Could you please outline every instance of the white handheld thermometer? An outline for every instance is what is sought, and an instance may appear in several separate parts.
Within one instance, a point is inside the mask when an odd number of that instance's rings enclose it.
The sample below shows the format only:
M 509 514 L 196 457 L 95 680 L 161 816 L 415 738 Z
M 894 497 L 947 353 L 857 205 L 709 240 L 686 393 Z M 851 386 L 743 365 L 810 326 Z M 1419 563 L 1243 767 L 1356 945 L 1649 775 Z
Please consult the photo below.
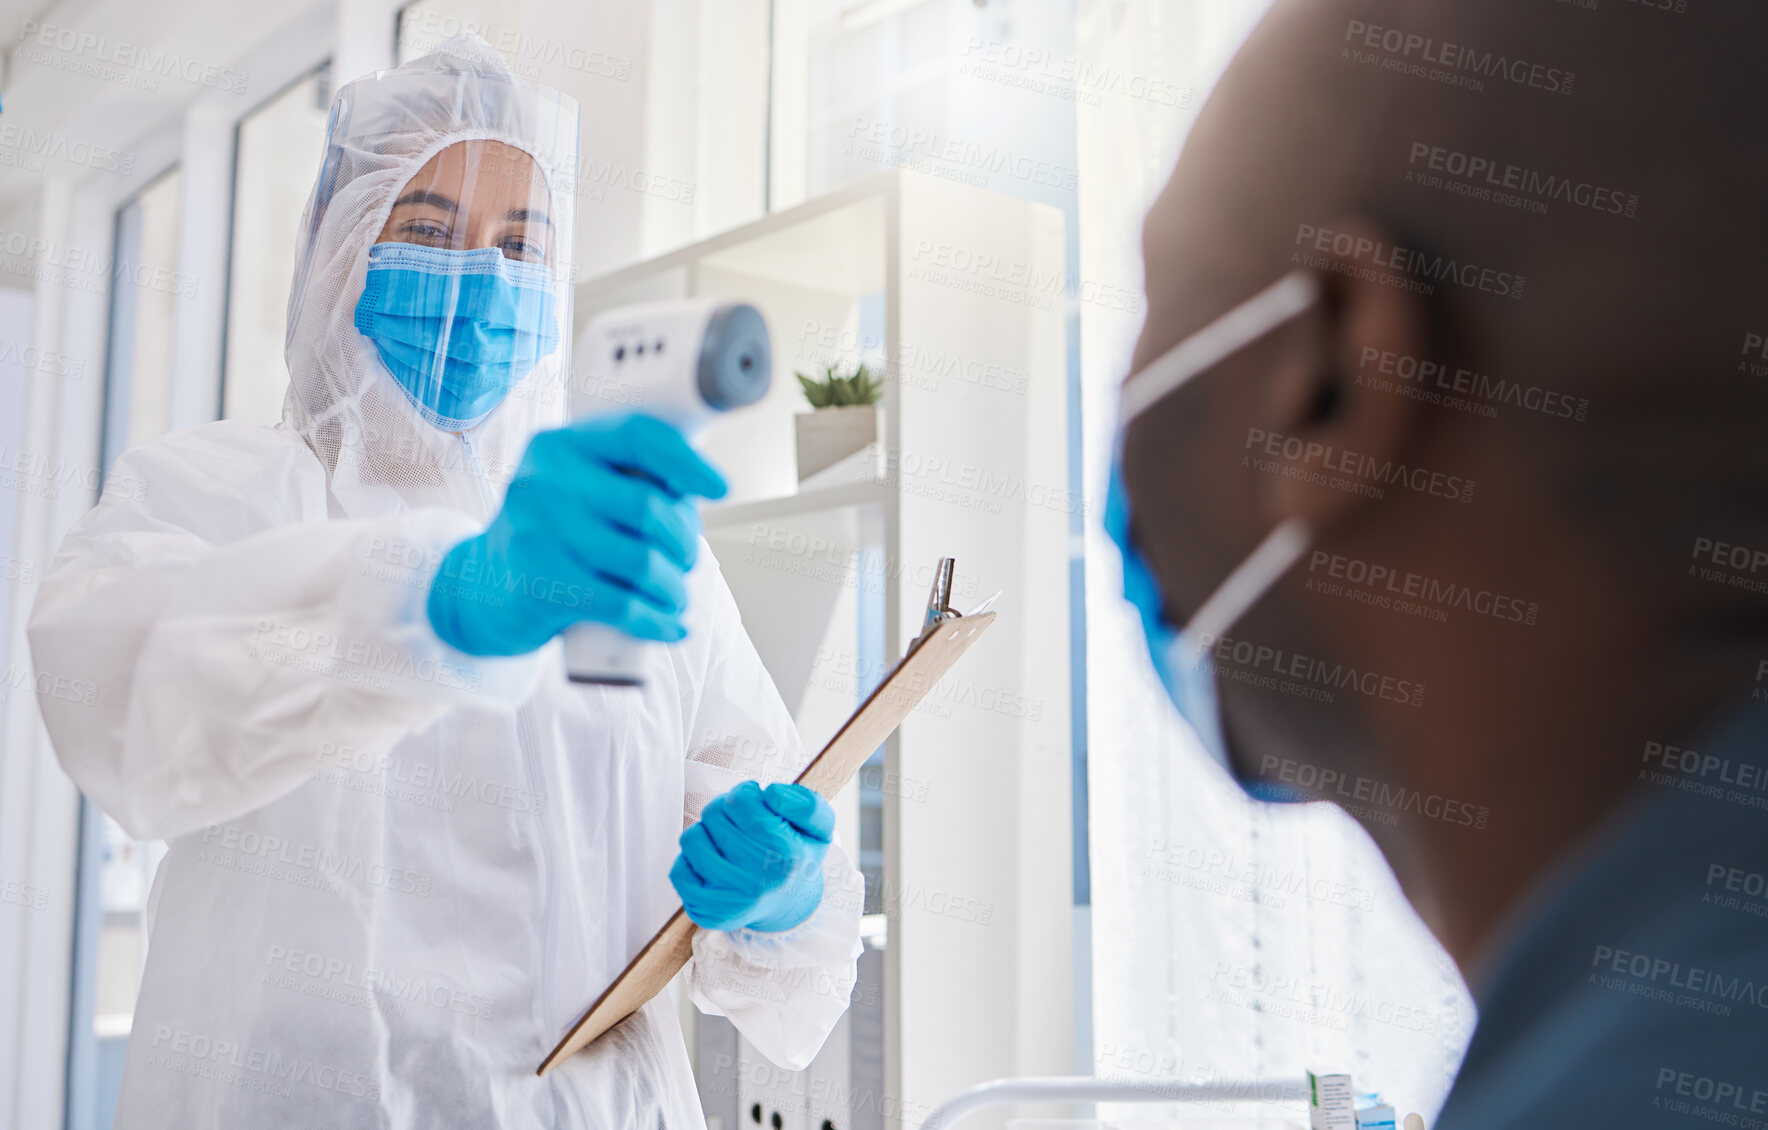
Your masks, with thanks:
M 613 308 L 596 316 L 577 340 L 568 407 L 572 419 L 610 412 L 638 410 L 666 421 L 690 439 L 719 413 L 753 404 L 765 396 L 771 384 L 771 347 L 765 319 L 753 305 L 710 299 L 690 299 Z M 608 625 L 583 621 L 564 632 L 565 670 L 573 682 L 618 686 L 642 686 L 643 649 L 650 645 Z

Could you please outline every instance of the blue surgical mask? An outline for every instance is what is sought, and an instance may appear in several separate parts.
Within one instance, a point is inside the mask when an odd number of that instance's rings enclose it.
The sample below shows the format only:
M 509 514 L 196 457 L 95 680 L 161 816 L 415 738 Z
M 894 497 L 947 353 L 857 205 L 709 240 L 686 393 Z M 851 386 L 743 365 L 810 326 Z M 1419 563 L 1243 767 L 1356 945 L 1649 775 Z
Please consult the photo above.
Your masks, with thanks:
M 464 430 L 483 420 L 534 367 L 558 348 L 554 283 L 549 266 L 509 259 L 497 248 L 458 250 L 387 241 L 371 246 L 365 288 L 353 315 L 356 328 L 373 341 L 383 363 L 426 421 L 443 430 Z
M 1298 271 L 1234 309 L 1133 375 L 1124 386 L 1105 517 L 1107 531 L 1121 551 L 1125 597 L 1138 612 L 1153 665 L 1178 713 L 1196 735 L 1201 745 L 1255 799 L 1276 802 L 1302 801 L 1308 798 L 1283 786 L 1241 777 L 1235 771 L 1222 725 L 1217 685 L 1210 653 L 1220 639 L 1306 551 L 1311 537 L 1304 523 L 1293 519 L 1280 525 L 1210 595 L 1182 629 L 1168 623 L 1158 581 L 1132 536 L 1129 499 L 1122 468 L 1123 439 L 1133 421 L 1185 384 L 1310 308 L 1318 298 L 1318 284 L 1311 275 Z
M 1207 752 L 1225 767 L 1229 765 L 1225 739 L 1222 733 L 1213 671 L 1207 656 L 1207 646 L 1168 624 L 1156 578 L 1130 535 L 1128 497 L 1119 457 L 1112 465 L 1105 517 L 1106 530 L 1121 551 L 1124 595 L 1137 611 L 1154 668 L 1181 718 L 1189 725 Z

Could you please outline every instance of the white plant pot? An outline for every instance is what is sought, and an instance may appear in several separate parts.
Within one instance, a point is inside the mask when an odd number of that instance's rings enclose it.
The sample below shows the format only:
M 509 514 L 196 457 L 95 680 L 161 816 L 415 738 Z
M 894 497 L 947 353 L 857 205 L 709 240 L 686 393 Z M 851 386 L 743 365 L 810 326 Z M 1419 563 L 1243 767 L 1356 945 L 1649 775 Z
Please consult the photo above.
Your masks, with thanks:
M 864 451 L 879 441 L 880 405 L 856 405 L 818 409 L 795 416 L 797 473 L 800 484 L 821 472 Z

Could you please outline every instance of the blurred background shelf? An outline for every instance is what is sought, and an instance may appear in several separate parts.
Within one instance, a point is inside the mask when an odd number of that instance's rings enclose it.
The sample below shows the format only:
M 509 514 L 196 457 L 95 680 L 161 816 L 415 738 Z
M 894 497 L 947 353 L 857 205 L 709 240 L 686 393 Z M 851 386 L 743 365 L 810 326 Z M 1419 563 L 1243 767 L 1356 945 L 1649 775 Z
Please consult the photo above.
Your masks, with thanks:
M 732 485 L 728 500 L 704 508 L 705 531 L 753 641 L 810 749 L 827 740 L 916 634 L 937 560 L 956 557 L 955 607 L 968 610 L 999 589 L 1001 618 L 984 641 L 925 700 L 836 802 L 839 835 L 865 876 L 869 928 L 851 1009 L 807 1071 L 783 1074 L 757 1058 L 725 1020 L 681 1009 L 710 1124 L 747 1127 L 758 1110 L 781 1116 L 780 1130 L 885 1127 L 989 1077 L 1069 1072 L 1073 1062 L 1069 705 L 1068 525 L 1078 502 L 1068 491 L 1064 219 L 1055 207 L 900 169 L 878 174 L 752 223 L 579 285 L 575 301 L 579 327 L 600 310 L 625 303 L 713 295 L 753 302 L 768 318 L 773 344 L 772 390 L 759 404 L 709 425 L 699 444 Z M 884 378 L 877 443 L 800 485 L 796 467 L 795 416 L 810 410 L 794 373 L 863 364 Z M 976 820 L 992 828 L 978 843 Z
M 885 484 L 877 482 L 861 482 L 796 492 L 792 494 L 743 502 L 724 502 L 705 506 L 702 514 L 707 531 L 724 531 L 759 522 L 777 521 L 818 515 L 853 507 L 881 507 L 889 498 L 890 490 Z

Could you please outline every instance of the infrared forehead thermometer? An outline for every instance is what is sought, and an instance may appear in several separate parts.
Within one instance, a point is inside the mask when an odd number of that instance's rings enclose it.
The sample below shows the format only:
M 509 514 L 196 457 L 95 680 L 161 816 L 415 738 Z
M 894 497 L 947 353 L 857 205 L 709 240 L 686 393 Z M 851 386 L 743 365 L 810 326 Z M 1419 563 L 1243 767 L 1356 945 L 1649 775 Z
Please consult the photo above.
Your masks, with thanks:
M 671 424 L 692 440 L 703 427 L 720 414 L 761 401 L 771 387 L 771 342 L 764 318 L 752 304 L 711 299 L 692 299 L 619 307 L 595 316 L 577 340 L 568 408 L 572 419 L 636 409 Z M 607 625 L 583 621 L 563 633 L 565 669 L 572 682 L 614 686 L 642 686 L 645 649 L 654 646 Z

